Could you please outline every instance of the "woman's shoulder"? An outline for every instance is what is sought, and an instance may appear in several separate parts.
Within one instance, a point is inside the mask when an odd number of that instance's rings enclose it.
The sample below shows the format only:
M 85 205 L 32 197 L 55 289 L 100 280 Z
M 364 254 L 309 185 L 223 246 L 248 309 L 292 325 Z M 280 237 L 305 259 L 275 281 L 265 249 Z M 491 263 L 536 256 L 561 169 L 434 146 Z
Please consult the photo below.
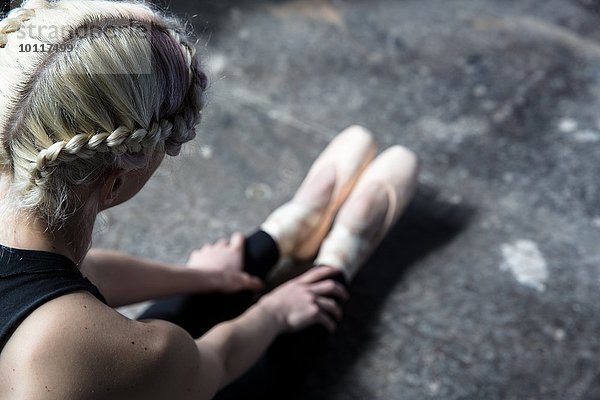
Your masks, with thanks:
M 160 324 L 144 323 L 127 319 L 86 292 L 80 291 L 61 296 L 39 307 L 20 324 L 2 350 L 0 365 L 0 397 L 10 399 L 11 393 L 19 393 L 18 398 L 35 398 L 41 400 L 47 398 L 104 398 L 108 395 L 112 398 L 119 398 L 151 378 L 164 347 L 168 330 Z

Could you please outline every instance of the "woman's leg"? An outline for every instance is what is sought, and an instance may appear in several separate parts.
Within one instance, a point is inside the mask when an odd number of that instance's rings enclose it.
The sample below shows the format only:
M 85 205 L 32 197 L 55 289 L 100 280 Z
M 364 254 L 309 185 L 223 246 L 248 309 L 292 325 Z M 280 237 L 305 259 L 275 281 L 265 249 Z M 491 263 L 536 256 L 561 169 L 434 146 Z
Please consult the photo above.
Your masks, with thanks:
M 261 226 L 262 230 L 269 234 L 278 244 L 281 256 L 307 261 L 314 259 L 323 239 L 327 235 L 337 211 L 351 191 L 359 177 L 376 155 L 377 149 L 370 132 L 359 126 L 351 126 L 343 131 L 334 138 L 316 159 L 302 183 L 292 199 L 272 212 Z
M 244 251 L 244 270 L 250 274 L 258 277 L 264 279 L 279 260 L 280 256 L 277 244 L 271 236 L 262 230 L 259 230 L 251 235 L 245 240 Z

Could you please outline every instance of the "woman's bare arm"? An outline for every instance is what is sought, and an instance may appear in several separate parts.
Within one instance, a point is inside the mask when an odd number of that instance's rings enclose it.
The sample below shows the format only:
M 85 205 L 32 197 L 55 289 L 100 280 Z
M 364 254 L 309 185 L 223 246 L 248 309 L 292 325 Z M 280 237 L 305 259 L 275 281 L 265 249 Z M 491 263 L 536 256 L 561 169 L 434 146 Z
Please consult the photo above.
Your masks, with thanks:
M 110 306 L 115 307 L 178 294 L 197 292 L 208 292 L 217 291 L 218 283 L 218 275 L 211 271 L 186 268 L 182 265 L 170 264 L 141 258 L 110 250 L 91 249 L 85 258 L 80 269 L 83 275 L 95 284 L 107 300 Z
M 259 302 L 236 319 L 218 325 L 203 336 L 195 341 L 198 356 L 196 360 L 188 358 L 190 350 L 181 351 L 181 346 L 190 346 L 190 342 L 184 337 L 174 337 L 173 344 L 176 349 L 172 354 L 184 354 L 172 360 L 173 365 L 162 365 L 162 368 L 178 368 L 186 371 L 198 364 L 198 380 L 202 382 L 200 398 L 210 398 L 220 389 L 237 378 L 252 366 L 271 343 L 276 336 L 285 331 L 295 331 L 315 323 L 323 324 L 328 330 L 333 331 L 337 322 L 341 317 L 341 308 L 332 298 L 343 300 L 347 299 L 347 294 L 341 285 L 328 278 L 337 273 L 334 269 L 327 267 L 318 267 L 288 282 L 262 298 Z
M 145 259 L 110 250 L 91 249 L 82 263 L 80 271 L 97 286 L 112 307 L 116 307 L 178 294 L 221 292 L 232 292 L 244 289 L 256 290 L 261 288 L 261 282 L 242 271 L 243 255 L 243 236 L 237 233 L 232 236 L 230 243 L 222 239 L 213 245 L 205 246 L 201 249 L 193 251 L 186 265 L 172 264 Z

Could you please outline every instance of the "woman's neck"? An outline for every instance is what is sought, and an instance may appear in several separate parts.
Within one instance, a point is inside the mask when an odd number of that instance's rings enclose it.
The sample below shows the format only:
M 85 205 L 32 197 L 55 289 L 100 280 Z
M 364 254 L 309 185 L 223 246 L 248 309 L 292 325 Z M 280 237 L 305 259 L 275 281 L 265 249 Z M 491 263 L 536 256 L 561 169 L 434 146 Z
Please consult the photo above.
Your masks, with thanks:
M 6 246 L 15 248 L 46 251 L 61 254 L 72 260 L 78 266 L 85 256 L 91 244 L 93 227 L 96 215 L 85 217 L 83 212 L 78 212 L 68 220 L 60 230 L 49 230 L 43 220 L 23 211 L 15 210 L 9 207 L 6 198 L 8 191 L 2 190 L 4 185 L 0 184 L 0 243 Z
M 9 247 L 24 249 L 46 251 L 61 254 L 72 260 L 75 264 L 79 264 L 87 252 L 91 241 L 91 233 L 92 229 L 82 229 L 77 232 L 77 238 L 75 241 L 74 235 L 67 235 L 68 229 L 62 229 L 56 232 L 49 232 L 41 221 L 32 217 L 13 215 L 0 215 L 0 243 Z M 88 236 L 84 233 L 89 231 Z

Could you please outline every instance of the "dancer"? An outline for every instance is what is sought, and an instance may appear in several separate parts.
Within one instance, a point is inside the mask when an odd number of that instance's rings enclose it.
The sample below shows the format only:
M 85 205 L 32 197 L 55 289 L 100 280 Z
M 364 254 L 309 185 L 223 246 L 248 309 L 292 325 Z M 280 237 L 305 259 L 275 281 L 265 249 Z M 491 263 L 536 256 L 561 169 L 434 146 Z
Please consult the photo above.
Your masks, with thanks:
M 349 296 L 340 281 L 350 279 L 399 215 L 411 195 L 417 172 L 417 160 L 410 151 L 396 146 L 376 158 L 371 136 L 363 129 L 354 126 L 337 137 L 318 160 L 293 199 L 271 214 L 256 233 L 245 239 L 239 234 L 193 253 L 185 268 L 101 250 L 89 250 L 94 223 L 98 213 L 129 200 L 143 187 L 166 156 L 177 156 L 182 145 L 194 137 L 208 82 L 182 24 L 144 4 L 85 0 L 29 0 L 0 22 L 0 190 L 0 399 L 209 399 L 248 369 L 280 334 L 319 324 L 332 331 L 342 315 L 340 302 Z M 263 276 L 282 256 L 309 259 L 317 255 L 315 267 L 261 297 L 237 318 L 218 324 L 197 337 L 186 327 L 147 315 L 137 321 L 123 317 L 111 307 L 148 299 L 184 295 L 182 304 L 188 304 L 194 293 L 231 292 L 261 288 L 257 274 Z M 203 320 L 204 309 L 187 310 L 186 320 Z

